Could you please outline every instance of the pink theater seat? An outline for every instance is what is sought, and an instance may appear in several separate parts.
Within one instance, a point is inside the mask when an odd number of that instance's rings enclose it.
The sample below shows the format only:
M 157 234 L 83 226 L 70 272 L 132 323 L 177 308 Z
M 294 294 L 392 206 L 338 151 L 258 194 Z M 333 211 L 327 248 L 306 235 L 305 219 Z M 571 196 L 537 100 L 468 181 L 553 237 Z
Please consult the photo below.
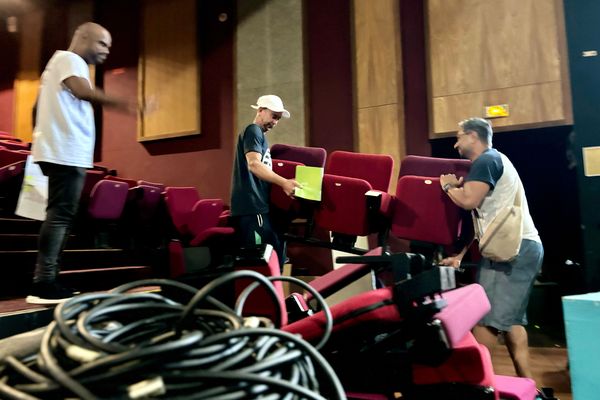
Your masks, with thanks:
M 83 187 L 81 196 L 81 200 L 83 204 L 88 204 L 91 193 L 96 184 L 104 178 L 106 172 L 102 171 L 90 169 L 86 171 L 86 176 Z
M 256 249 L 246 249 L 245 255 L 237 257 L 235 264 L 235 271 L 246 270 L 250 270 L 258 272 L 267 277 L 276 277 L 280 276 L 280 267 L 277 255 L 272 246 L 267 244 Z M 269 318 L 272 321 L 278 320 L 275 316 L 276 309 L 273 305 L 273 301 L 264 287 L 257 287 L 249 296 L 245 303 L 243 311 L 243 316 L 260 316 Z M 278 295 L 277 299 L 281 312 L 279 319 L 282 326 L 287 325 L 288 319 L 284 299 L 283 285 L 281 281 L 273 281 L 273 285 Z M 237 298 L 248 285 L 251 281 L 247 279 L 237 279 L 235 282 L 235 294 Z M 256 253 L 256 255 L 248 257 L 247 253 Z
M 327 154 L 325 149 L 317 147 L 298 146 L 282 144 L 272 144 L 270 151 L 272 159 L 277 159 L 297 162 L 307 166 L 324 167 L 325 165 Z
M 343 176 L 335 175 L 325 174 L 323 178 L 322 193 L 322 198 L 320 206 L 316 212 L 315 221 L 318 226 L 336 233 L 355 236 L 363 236 L 367 235 L 371 232 L 366 203 L 365 194 L 373 188 L 366 180 Z
M 331 175 L 343 176 L 360 179 L 367 181 L 373 190 L 385 192 L 389 191 L 394 164 L 394 160 L 390 155 L 380 154 L 371 154 L 342 151 L 334 151 L 329 157 L 326 168 L 325 173 Z
M 454 174 L 458 177 L 466 177 L 471 167 L 471 161 L 466 159 L 454 159 L 409 155 L 402 160 L 400 167 L 399 177 L 411 175 L 430 177 L 438 177 L 443 174 Z
M 378 214 L 386 214 L 390 196 L 388 193 L 394 162 L 390 155 L 356 153 L 343 151 L 335 151 L 329 156 L 322 185 L 322 201 L 315 213 L 314 223 L 317 227 L 331 231 L 333 238 L 333 244 L 323 244 L 347 251 L 360 253 L 366 250 L 353 247 L 357 236 L 363 236 L 373 233 L 381 233 L 384 229 Z M 378 203 L 375 207 L 368 205 L 367 200 L 368 196 L 377 199 Z
M 12 150 L 5 147 L 0 149 L 0 166 L 3 166 L 15 163 L 15 162 L 24 161 L 27 159 L 28 153 L 19 151 Z
M 105 175 L 103 179 L 107 180 L 111 180 L 124 183 L 127 184 L 128 188 L 132 188 L 138 185 L 137 180 L 124 178 L 111 175 Z
M 127 199 L 128 191 L 128 187 L 125 183 L 108 180 L 102 180 L 97 182 L 91 192 L 88 207 L 88 213 L 92 219 L 99 220 L 108 220 L 113 221 L 117 220 L 121 217 Z
M 150 186 L 158 188 L 161 191 L 159 192 L 164 192 L 165 188 L 165 185 L 162 183 L 153 182 L 144 180 L 138 180 L 137 184 L 139 185 Z
M 285 212 L 292 211 L 295 203 L 294 199 L 287 195 L 285 193 L 282 188 L 276 185 L 272 185 L 270 195 L 270 201 L 271 205 Z M 273 168 L 273 172 L 287 179 L 295 179 L 296 167 L 304 164 L 293 161 L 274 159 L 272 160 Z
M 0 140 L 0 145 L 12 150 L 30 150 L 30 148 L 31 144 L 13 140 L 9 140 Z
M 440 187 L 439 178 L 416 176 L 404 176 L 399 179 L 392 209 L 391 232 L 397 237 L 410 240 L 415 240 L 442 245 L 451 245 L 457 240 L 461 209 L 453 203 Z
M 13 178 L 20 176 L 24 173 L 25 165 L 26 161 L 19 161 L 14 163 L 6 165 L 0 167 L 0 185 L 7 182 Z
M 172 220 L 173 224 L 181 238 L 193 246 L 198 246 L 206 240 L 215 237 L 224 235 L 229 236 L 233 234 L 233 229 L 222 225 L 226 225 L 222 222 L 228 218 L 228 213 L 224 208 L 224 202 L 220 199 L 201 199 L 195 187 L 165 187 L 165 201 L 168 212 Z
M 22 140 L 14 135 L 7 132 L 0 131 L 0 140 L 7 140 L 11 141 L 22 142 Z

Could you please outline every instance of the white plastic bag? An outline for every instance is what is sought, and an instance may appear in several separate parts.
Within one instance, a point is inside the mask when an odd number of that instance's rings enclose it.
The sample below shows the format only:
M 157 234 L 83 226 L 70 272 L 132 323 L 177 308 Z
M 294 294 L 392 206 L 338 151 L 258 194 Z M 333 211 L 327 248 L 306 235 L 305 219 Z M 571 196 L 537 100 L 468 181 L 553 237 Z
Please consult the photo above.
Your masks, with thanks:
M 32 219 L 43 221 L 46 217 L 46 210 L 48 195 L 48 177 L 43 174 L 39 166 L 33 162 L 31 155 L 28 155 L 26 163 L 24 177 L 15 212 L 16 215 Z

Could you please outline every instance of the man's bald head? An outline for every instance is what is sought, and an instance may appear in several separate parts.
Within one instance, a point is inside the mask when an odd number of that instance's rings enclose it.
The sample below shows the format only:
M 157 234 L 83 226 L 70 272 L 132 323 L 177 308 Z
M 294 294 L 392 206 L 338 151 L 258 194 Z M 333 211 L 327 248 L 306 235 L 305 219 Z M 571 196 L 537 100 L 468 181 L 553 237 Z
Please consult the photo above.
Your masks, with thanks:
M 79 26 L 74 33 L 69 50 L 79 55 L 89 64 L 93 64 L 94 65 L 103 63 L 109 54 L 109 50 L 112 44 L 112 39 L 110 33 L 103 27 L 97 23 L 87 22 Z

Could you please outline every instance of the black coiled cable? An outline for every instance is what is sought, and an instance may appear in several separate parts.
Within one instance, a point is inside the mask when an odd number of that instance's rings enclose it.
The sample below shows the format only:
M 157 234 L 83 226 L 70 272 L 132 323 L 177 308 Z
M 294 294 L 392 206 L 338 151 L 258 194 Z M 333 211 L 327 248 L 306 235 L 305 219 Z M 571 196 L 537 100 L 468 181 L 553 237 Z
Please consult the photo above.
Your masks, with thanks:
M 232 399 L 345 399 L 344 391 L 333 370 L 316 349 L 296 335 L 275 329 L 270 321 L 261 320 L 265 326 L 246 327 L 247 320 L 242 317 L 243 304 L 254 287 L 262 286 L 271 293 L 277 316 L 281 315 L 276 291 L 270 281 L 277 279 L 291 281 L 311 291 L 327 315 L 326 334 L 317 347 L 324 345 L 332 326 L 331 314 L 322 298 L 306 283 L 291 277 L 267 278 L 255 271 L 233 271 L 198 289 L 180 282 L 158 279 L 142 280 L 117 287 L 108 293 L 86 294 L 75 297 L 56 306 L 53 319 L 44 333 L 38 352 L 21 358 L 8 357 L 0 362 L 0 398 L 21 400 L 79 398 L 84 400 L 99 399 Z M 218 287 L 240 278 L 255 281 L 243 292 L 234 309 L 209 295 Z M 158 293 L 131 293 L 132 289 L 148 286 L 168 287 L 176 295 L 170 298 Z M 276 316 L 275 327 L 279 327 L 280 321 Z M 173 298 L 189 300 L 186 304 Z

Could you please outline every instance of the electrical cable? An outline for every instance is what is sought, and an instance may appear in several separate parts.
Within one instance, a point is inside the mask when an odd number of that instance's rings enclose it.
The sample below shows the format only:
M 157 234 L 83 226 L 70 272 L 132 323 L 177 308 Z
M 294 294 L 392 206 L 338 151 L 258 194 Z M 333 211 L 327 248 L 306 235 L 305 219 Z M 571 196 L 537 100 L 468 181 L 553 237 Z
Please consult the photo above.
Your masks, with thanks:
M 290 277 L 266 277 L 254 271 L 244 270 L 229 273 L 210 282 L 200 289 L 178 282 L 161 279 L 142 280 L 119 286 L 109 292 L 79 295 L 58 305 L 54 312 L 54 319 L 45 330 L 37 353 L 21 357 L 7 357 L 0 361 L 0 398 L 21 400 L 58 399 L 77 397 L 84 400 L 162 398 L 174 399 L 229 400 L 255 398 L 277 400 L 316 399 L 345 399 L 345 393 L 334 371 L 317 349 L 296 335 L 273 328 L 281 325 L 281 303 L 272 281 L 291 281 L 311 292 L 325 313 L 325 332 L 319 346 L 323 346 L 331 332 L 333 323 L 329 309 L 318 292 L 304 282 Z M 264 287 L 276 311 L 273 322 L 264 318 L 260 319 L 262 327 L 251 327 L 241 313 L 249 295 L 256 287 Z M 238 279 L 250 282 L 233 308 L 211 295 L 215 290 Z M 159 286 L 167 291 L 142 293 L 137 289 L 149 286 Z

